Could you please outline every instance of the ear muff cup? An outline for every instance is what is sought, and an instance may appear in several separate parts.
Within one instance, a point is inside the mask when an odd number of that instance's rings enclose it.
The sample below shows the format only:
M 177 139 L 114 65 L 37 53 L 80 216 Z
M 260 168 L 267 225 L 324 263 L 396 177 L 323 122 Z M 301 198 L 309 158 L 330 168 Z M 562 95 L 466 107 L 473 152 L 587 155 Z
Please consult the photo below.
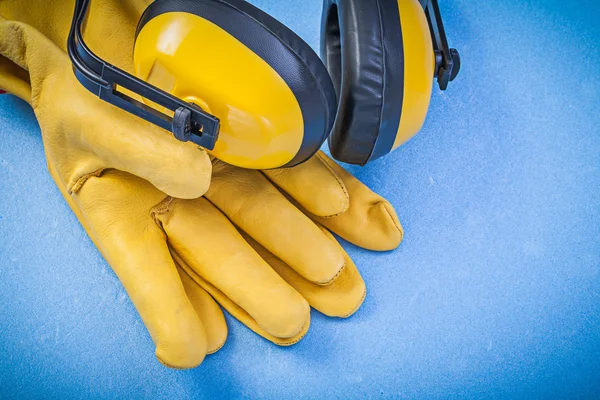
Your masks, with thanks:
M 329 147 L 334 158 L 347 163 L 363 165 L 390 152 L 393 146 L 398 130 L 402 109 L 404 89 L 404 65 L 403 36 L 397 0 L 325 0 L 324 5 L 321 38 L 321 55 L 333 80 L 339 100 L 338 110 L 336 120 L 329 138 Z
M 300 107 L 304 123 L 304 134 L 301 146 L 295 157 L 285 166 L 289 167 L 300 163 L 311 157 L 320 147 L 327 137 L 333 125 L 335 118 L 337 102 L 334 88 L 326 68 L 317 55 L 303 40 L 288 28 L 264 12 L 243 0 L 157 0 L 148 7 L 143 14 L 138 25 L 136 37 L 147 23 L 161 14 L 176 12 L 189 13 L 207 20 L 224 30 L 259 56 L 277 72 L 293 92 Z M 206 53 L 206 62 L 210 62 L 212 55 Z M 198 51 L 202 53 L 202 43 L 198 43 Z

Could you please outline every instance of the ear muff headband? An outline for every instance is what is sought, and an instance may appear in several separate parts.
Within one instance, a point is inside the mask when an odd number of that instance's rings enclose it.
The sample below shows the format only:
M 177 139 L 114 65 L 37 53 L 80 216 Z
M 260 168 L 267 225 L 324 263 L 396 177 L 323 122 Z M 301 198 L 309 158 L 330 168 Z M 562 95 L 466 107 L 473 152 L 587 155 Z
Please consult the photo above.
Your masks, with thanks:
M 259 57 L 282 78 L 293 94 L 301 112 L 303 128 L 301 144 L 291 158 L 286 161 L 285 166 L 291 166 L 304 161 L 314 154 L 326 138 L 334 122 L 336 102 L 334 89 L 326 69 L 318 57 L 307 44 L 290 30 L 265 13 L 245 1 L 237 0 L 158 0 L 151 4 L 144 13 L 138 25 L 136 47 L 137 53 L 138 41 L 143 38 L 145 27 L 161 16 L 182 13 L 192 15 L 217 26 L 244 46 Z M 283 165 L 256 165 L 241 165 L 256 168 L 278 167 Z M 222 54 L 215 54 L 215 57 L 227 57 L 228 49 L 222 49 Z M 200 40 L 195 46 L 198 52 L 202 52 L 203 44 Z M 207 63 L 211 62 L 211 54 L 201 54 Z M 246 79 L 260 81 L 260 77 L 246 76 Z M 214 154 L 227 162 L 227 155 Z M 220 82 L 214 81 L 214 87 L 218 89 Z M 224 128 L 226 116 L 222 116 L 221 120 Z M 201 74 L 202 68 L 200 64 L 197 72 Z M 221 136 L 225 135 L 223 127 Z M 237 95 L 233 91 L 230 96 Z M 232 64 L 237 60 L 231 59 Z
M 73 65 L 74 73 L 79 82 L 89 91 L 103 100 L 166 130 L 171 131 L 176 138 L 183 141 L 191 141 L 207 149 L 213 149 L 219 133 L 219 119 L 197 107 L 183 101 L 106 62 L 97 56 L 88 48 L 83 39 L 83 27 L 89 8 L 89 0 L 76 0 L 72 23 L 67 42 L 67 50 Z M 133 98 L 126 92 L 119 90 L 121 86 L 128 91 L 151 101 L 167 111 L 160 111 Z

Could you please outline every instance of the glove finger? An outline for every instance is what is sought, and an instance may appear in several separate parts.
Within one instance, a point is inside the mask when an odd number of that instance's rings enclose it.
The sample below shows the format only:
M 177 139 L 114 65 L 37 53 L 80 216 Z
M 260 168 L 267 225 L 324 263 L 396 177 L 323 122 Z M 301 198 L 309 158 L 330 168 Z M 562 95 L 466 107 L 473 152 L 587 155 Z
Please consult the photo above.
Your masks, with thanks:
M 62 174 L 69 192 L 80 183 L 80 178 L 103 168 L 115 168 L 143 178 L 168 195 L 183 198 L 196 198 L 204 194 L 209 186 L 211 173 L 211 162 L 206 152 L 191 142 L 183 143 L 173 138 L 171 134 L 151 124 L 99 99 L 80 84 L 73 73 L 68 56 L 46 37 L 30 26 L 19 22 L 5 20 L 0 15 L 0 37 L 5 38 L 0 45 L 0 54 L 28 72 L 34 94 L 32 101 L 37 118 L 47 135 L 59 132 L 49 149 L 63 147 L 54 142 L 64 141 L 64 148 L 78 147 L 89 155 L 87 162 L 81 162 L 81 154 L 72 151 L 59 157 L 50 154 L 50 158 L 63 161 L 56 169 Z M 59 114 L 70 118 L 55 118 Z M 76 171 L 71 171 L 73 164 Z
M 205 198 L 184 201 L 170 199 L 159 208 L 155 208 L 155 217 L 167 234 L 170 246 L 184 262 L 203 278 L 242 308 L 266 331 L 273 336 L 287 338 L 297 335 L 308 321 L 310 310 L 306 300 L 274 272 L 269 266 L 244 240 L 228 219 Z
M 212 165 L 207 153 L 192 142 L 183 143 L 175 139 L 167 132 L 111 106 L 106 111 L 107 125 L 115 124 L 107 129 L 102 128 L 102 133 L 98 132 L 95 126 L 85 131 L 87 145 L 110 167 L 131 173 L 148 181 L 161 191 L 171 196 L 184 199 L 190 199 L 200 197 L 207 191 L 210 184 Z M 90 110 L 105 105 L 96 103 L 96 99 L 86 108 Z
M 322 160 L 323 154 L 320 152 L 306 162 L 291 168 L 284 168 L 262 171 L 271 181 L 289 195 L 306 210 L 315 215 L 329 217 L 343 213 L 348 209 L 350 201 L 348 191 L 343 181 L 327 163 Z
M 232 167 L 218 161 L 214 166 L 213 180 L 206 197 L 229 218 L 232 222 L 309 281 L 325 285 L 331 283 L 345 266 L 344 256 L 337 246 L 332 243 L 312 221 L 282 195 L 260 172 Z
M 164 198 L 164 194 L 157 191 L 146 181 L 122 172 L 111 170 L 98 177 L 90 178 L 76 194 L 65 196 L 74 210 L 81 209 L 77 213 L 87 232 L 121 281 L 145 324 L 156 346 L 156 357 L 165 365 L 176 368 L 191 368 L 201 364 L 207 351 L 207 338 L 203 324 L 187 296 L 167 246 L 164 234 L 150 217 L 150 208 Z
M 335 216 L 325 217 L 312 214 L 311 218 L 321 224 L 348 241 L 362 248 L 379 251 L 392 250 L 400 244 L 403 236 L 403 230 L 393 206 L 385 199 L 371 190 L 334 161 L 322 153 L 319 158 L 332 169 L 343 182 L 349 193 L 350 203 L 347 211 Z M 305 187 L 311 187 L 307 181 Z
M 277 345 L 284 346 L 290 346 L 300 341 L 306 334 L 310 326 L 310 312 L 304 324 L 298 333 L 289 337 L 278 337 L 273 335 L 268 332 L 245 310 L 214 286 L 209 283 L 204 279 L 192 268 L 175 252 L 173 252 L 173 257 L 181 268 L 182 270 L 186 271 L 191 278 L 208 293 L 224 308 L 233 316 L 254 332 L 266 339 Z
M 180 267 L 178 267 L 179 274 L 188 298 L 199 316 L 204 326 L 207 338 L 207 354 L 211 354 L 217 352 L 224 344 L 227 337 L 228 331 L 225 319 L 222 310 L 211 296 L 203 289 Z
M 16 96 L 29 103 L 31 103 L 31 86 L 28 72 L 3 56 L 0 55 L 0 89 Z
M 348 255 L 326 229 L 321 228 L 328 238 L 338 245 L 346 260 L 346 266 L 340 274 L 330 285 L 324 286 L 315 284 L 305 279 L 295 271 L 246 234 L 241 233 L 247 241 L 263 259 L 267 261 L 276 272 L 305 298 L 311 306 L 327 316 L 348 318 L 359 309 L 365 298 L 366 294 L 365 284 L 358 270 Z

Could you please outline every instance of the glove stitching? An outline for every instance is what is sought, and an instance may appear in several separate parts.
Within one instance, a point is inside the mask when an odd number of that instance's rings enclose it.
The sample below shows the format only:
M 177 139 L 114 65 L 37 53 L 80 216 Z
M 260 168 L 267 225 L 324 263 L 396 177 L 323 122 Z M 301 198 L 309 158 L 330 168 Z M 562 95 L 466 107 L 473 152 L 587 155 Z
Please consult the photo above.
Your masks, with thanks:
M 164 214 L 168 213 L 170 210 L 170 206 L 173 202 L 176 199 L 170 196 L 167 196 L 166 198 L 156 205 L 150 210 L 150 214 L 157 225 L 164 231 L 163 227 L 162 222 L 158 216 Z
M 341 274 L 345 269 L 347 264 L 345 260 L 341 267 L 338 271 L 335 276 L 332 277 L 329 281 L 325 282 L 314 282 L 318 285 L 323 286 L 327 286 L 333 283 Z
M 392 216 L 387 207 L 384 204 L 384 209 L 390 219 L 395 227 L 398 231 L 400 235 L 400 241 L 402 241 L 404 233 L 402 228 L 398 225 L 396 221 Z
M 360 300 L 355 308 L 347 314 L 341 316 L 341 318 L 347 318 L 351 316 L 360 308 L 364 301 L 366 297 L 366 289 L 365 289 Z
M 272 342 L 277 345 L 284 346 L 289 346 L 293 345 L 297 343 L 305 337 L 308 332 L 308 329 L 305 333 L 298 337 L 296 337 L 292 340 L 288 341 L 284 341 L 280 340 L 282 338 L 277 338 L 278 340 L 277 342 Z M 304 324 L 300 331 L 304 330 L 305 326 L 310 323 L 310 319 L 306 324 Z
M 166 367 L 178 370 L 184 370 L 196 368 L 201 365 L 202 362 L 201 362 L 197 364 L 189 367 L 179 367 L 171 365 L 162 360 L 158 357 L 157 356 L 158 361 Z
M 213 354 L 217 352 L 225 345 L 226 341 L 226 340 L 222 342 L 217 348 L 213 350 L 207 351 L 207 354 Z
M 340 215 L 344 213 L 348 210 L 350 203 L 350 198 L 349 193 L 345 185 L 342 180 L 320 153 L 315 154 L 319 159 L 326 167 L 337 181 L 344 194 L 345 198 L 345 202 L 344 203 L 341 211 L 335 214 L 323 216 L 320 217 L 324 218 L 332 218 Z
M 75 194 L 80 190 L 89 178 L 94 177 L 100 177 L 105 169 L 106 168 L 100 168 L 100 169 L 82 176 L 73 184 L 71 188 L 68 189 L 68 192 L 70 195 Z

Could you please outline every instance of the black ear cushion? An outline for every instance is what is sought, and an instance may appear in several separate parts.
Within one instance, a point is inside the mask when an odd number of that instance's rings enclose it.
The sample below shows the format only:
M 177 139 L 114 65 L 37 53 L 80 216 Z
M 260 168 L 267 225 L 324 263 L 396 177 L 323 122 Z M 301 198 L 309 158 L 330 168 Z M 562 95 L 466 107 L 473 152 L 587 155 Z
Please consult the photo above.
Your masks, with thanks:
M 266 13 L 244 0 L 157 0 L 146 9 L 138 25 L 136 36 L 147 22 L 161 14 L 169 12 L 185 12 L 200 16 L 225 30 L 267 62 L 284 80 L 295 95 L 301 108 L 305 125 L 303 143 L 298 153 L 287 166 L 293 166 L 310 158 L 320 147 L 327 137 L 334 123 L 337 104 L 334 88 L 326 68 L 312 48 L 291 30 Z M 206 61 L 210 63 L 211 55 L 206 53 Z M 198 51 L 202 53 L 202 44 L 198 43 Z
M 321 57 L 325 62 L 333 81 L 339 100 L 336 120 L 329 138 L 329 145 L 332 155 L 338 160 L 349 163 L 363 165 L 369 161 L 380 157 L 391 151 L 400 123 L 404 86 L 404 58 L 401 26 L 397 0 L 325 0 L 322 20 Z

